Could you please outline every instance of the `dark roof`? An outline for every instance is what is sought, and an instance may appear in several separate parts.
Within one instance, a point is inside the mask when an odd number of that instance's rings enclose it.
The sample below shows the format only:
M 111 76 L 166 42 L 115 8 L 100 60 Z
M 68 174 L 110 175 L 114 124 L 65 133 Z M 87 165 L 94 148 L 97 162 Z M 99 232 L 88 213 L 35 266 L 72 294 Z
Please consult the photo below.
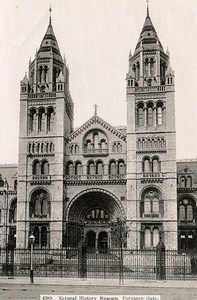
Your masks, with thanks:
M 139 50 L 141 43 L 147 50 L 151 49 L 149 50 L 155 49 L 156 45 L 158 44 L 160 48 L 161 51 L 164 52 L 162 45 L 159 39 L 156 31 L 154 27 L 151 19 L 149 14 L 149 10 L 147 8 L 147 14 L 144 25 L 141 32 L 137 45 L 135 51 L 134 56 L 138 51 Z
M 47 30 L 41 43 L 40 47 L 38 51 L 38 58 L 43 58 L 50 57 L 50 56 L 51 51 L 54 55 L 55 59 L 56 59 L 62 62 L 62 58 L 61 56 L 59 47 L 55 36 L 51 21 L 51 19 L 50 18 L 49 23 Z
M 1 175 L 3 180 L 5 181 L 5 179 L 7 180 L 9 187 L 10 190 L 14 189 L 14 182 L 17 178 L 18 172 L 18 165 L 16 164 L 0 164 L 0 173 Z

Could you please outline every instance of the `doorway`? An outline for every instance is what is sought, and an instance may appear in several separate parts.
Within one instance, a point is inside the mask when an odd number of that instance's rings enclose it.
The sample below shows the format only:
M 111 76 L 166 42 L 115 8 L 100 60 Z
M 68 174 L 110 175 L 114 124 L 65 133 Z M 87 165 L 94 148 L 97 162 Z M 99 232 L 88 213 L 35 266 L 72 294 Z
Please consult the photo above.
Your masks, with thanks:
M 96 241 L 96 233 L 93 231 L 88 231 L 86 235 L 86 240 L 87 248 L 90 249 L 94 250 L 95 249 Z
M 104 232 L 100 232 L 98 236 L 98 246 L 99 252 L 103 252 L 105 253 L 107 252 L 108 244 L 108 236 L 107 232 L 103 231 Z

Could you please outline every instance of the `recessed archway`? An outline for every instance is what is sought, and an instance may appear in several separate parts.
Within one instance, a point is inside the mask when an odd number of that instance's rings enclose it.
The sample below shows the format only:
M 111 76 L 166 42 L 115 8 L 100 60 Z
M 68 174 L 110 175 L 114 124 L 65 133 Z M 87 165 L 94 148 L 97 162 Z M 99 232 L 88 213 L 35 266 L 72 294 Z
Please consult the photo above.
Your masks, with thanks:
M 102 189 L 98 189 L 94 188 L 83 191 L 74 197 L 70 202 L 65 212 L 64 216 L 67 224 L 76 224 L 76 226 L 83 226 L 83 234 L 78 238 L 78 244 L 82 238 L 86 241 L 88 247 L 93 248 L 108 248 L 111 243 L 111 223 L 118 218 L 125 218 L 125 212 L 121 202 L 118 198 L 108 191 Z M 67 231 L 67 236 L 71 236 L 66 227 L 64 231 Z

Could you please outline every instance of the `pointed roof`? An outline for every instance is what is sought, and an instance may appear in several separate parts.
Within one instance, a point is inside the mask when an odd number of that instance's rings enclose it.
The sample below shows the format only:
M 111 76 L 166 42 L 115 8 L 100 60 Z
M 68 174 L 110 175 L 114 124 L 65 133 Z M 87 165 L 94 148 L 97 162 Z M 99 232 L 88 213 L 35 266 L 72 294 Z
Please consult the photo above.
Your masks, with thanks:
M 161 43 L 159 39 L 156 31 L 151 20 L 149 12 L 149 8 L 147 6 L 147 13 L 146 17 L 141 33 L 135 50 L 135 54 L 138 52 L 141 45 L 148 50 L 149 49 L 154 49 L 156 45 L 159 45 L 161 51 L 164 51 Z
M 27 77 L 27 73 L 25 71 L 25 75 L 22 81 L 21 82 L 21 83 L 26 84 L 30 83 L 29 82 Z
M 51 15 L 49 19 L 49 24 L 47 30 L 41 43 L 40 47 L 38 51 L 38 56 L 39 58 L 48 57 L 51 55 L 51 51 L 53 53 L 56 59 L 62 61 L 62 57 L 61 56 L 59 47 L 56 39 L 52 25 L 51 19 Z

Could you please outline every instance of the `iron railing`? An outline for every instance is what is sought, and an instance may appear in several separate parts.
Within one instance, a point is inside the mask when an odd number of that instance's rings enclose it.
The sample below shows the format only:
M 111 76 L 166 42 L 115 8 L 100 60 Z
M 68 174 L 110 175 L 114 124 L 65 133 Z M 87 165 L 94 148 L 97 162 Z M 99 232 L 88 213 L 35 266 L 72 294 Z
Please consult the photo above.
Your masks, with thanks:
M 79 271 L 81 265 L 80 260 L 83 260 L 82 267 L 84 263 L 85 258 L 85 274 L 87 278 L 118 278 L 130 280 L 154 280 L 158 279 L 158 271 L 161 266 L 158 263 L 156 250 L 136 250 L 115 248 L 99 249 L 84 247 L 85 251 L 85 255 L 83 258 L 80 253 L 81 246 L 79 243 L 78 247 L 70 247 L 59 249 L 33 249 L 33 260 L 34 276 L 39 277 L 57 277 L 74 278 L 81 277 L 81 271 Z M 165 270 L 165 280 L 197 280 L 197 252 L 184 253 L 180 253 L 176 250 L 165 250 L 165 262 L 162 266 Z M 6 249 L 0 249 L 0 276 L 7 276 L 10 274 L 13 276 L 29 277 L 30 271 L 30 249 L 12 249 L 11 255 L 9 251 L 10 260 L 6 263 Z

